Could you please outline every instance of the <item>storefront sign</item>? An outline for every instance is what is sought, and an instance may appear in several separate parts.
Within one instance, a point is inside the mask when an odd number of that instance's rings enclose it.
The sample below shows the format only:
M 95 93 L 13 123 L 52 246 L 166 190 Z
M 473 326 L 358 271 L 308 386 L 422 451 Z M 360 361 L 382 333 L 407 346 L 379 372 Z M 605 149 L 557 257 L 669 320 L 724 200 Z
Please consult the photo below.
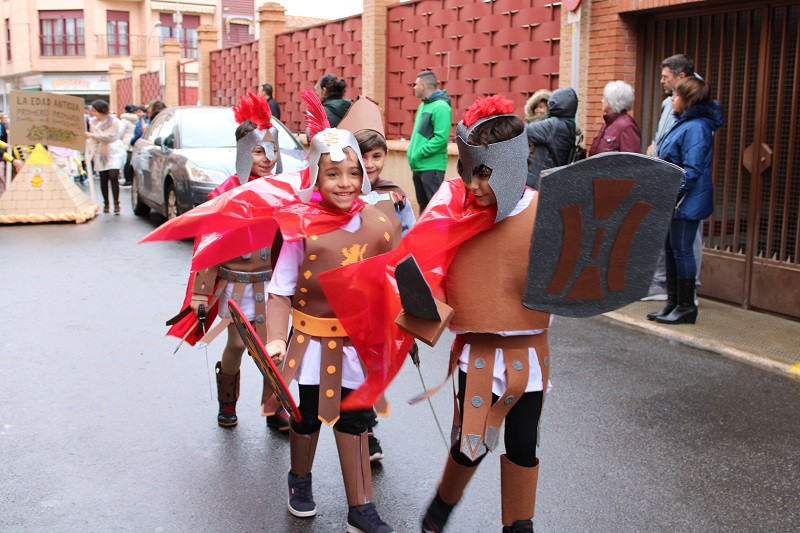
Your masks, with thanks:
M 84 102 L 82 98 L 46 92 L 18 91 L 10 91 L 10 116 L 11 124 L 9 142 L 13 145 L 34 145 L 38 143 L 80 150 L 85 149 L 85 135 Z
M 51 92 L 75 94 L 108 94 L 110 91 L 110 82 L 108 74 L 92 74 L 70 73 L 65 73 L 61 74 L 44 74 L 42 77 L 42 90 Z

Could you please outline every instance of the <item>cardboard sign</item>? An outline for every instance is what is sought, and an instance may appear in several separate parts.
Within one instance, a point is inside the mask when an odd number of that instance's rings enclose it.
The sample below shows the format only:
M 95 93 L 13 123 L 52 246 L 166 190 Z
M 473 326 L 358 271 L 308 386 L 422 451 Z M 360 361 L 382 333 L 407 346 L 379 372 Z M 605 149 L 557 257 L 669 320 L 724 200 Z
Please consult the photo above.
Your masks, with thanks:
M 45 145 L 62 147 L 83 151 L 85 147 L 85 137 L 84 102 L 82 98 L 47 92 L 21 91 L 10 91 L 10 113 L 11 125 L 9 142 L 14 145 L 34 145 L 38 143 Z

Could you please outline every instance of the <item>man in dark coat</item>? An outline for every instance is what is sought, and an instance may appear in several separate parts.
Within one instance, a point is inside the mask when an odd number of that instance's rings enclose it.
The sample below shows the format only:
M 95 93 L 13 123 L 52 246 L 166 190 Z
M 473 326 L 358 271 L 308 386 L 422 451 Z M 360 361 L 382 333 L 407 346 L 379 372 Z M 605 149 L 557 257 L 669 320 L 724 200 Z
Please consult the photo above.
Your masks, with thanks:
M 548 106 L 550 118 L 539 122 L 528 124 L 526 130 L 529 144 L 531 148 L 528 167 L 527 186 L 537 189 L 541 170 L 565 165 L 571 162 L 576 146 L 576 129 L 575 116 L 577 111 L 578 101 L 577 95 L 571 87 L 555 90 L 548 101 Z

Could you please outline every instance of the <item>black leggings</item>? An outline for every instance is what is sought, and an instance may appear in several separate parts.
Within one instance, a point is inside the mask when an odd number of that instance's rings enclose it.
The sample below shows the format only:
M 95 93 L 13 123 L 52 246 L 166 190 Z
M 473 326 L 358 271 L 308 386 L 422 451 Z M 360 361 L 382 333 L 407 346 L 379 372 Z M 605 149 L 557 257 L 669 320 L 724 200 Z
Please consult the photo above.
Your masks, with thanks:
M 543 399 L 543 391 L 525 392 L 507 414 L 505 420 L 504 442 L 508 459 L 517 465 L 524 467 L 532 467 L 536 465 L 536 448 L 539 420 L 541 412 Z M 450 450 L 451 455 L 455 462 L 464 466 L 477 466 L 486 455 L 481 456 L 476 461 L 472 461 L 460 451 L 460 443 L 456 443 Z M 459 369 L 459 386 L 458 395 L 459 409 L 462 414 L 462 425 L 467 374 Z M 492 405 L 498 400 L 498 396 L 492 393 Z
M 291 422 L 293 430 L 297 433 L 303 435 L 311 434 L 319 430 L 322 423 L 318 417 L 319 385 L 299 385 L 299 409 L 301 417 L 301 423 Z M 372 410 L 355 410 L 353 411 L 342 411 L 338 420 L 334 425 L 334 429 L 340 432 L 355 435 L 360 435 L 367 429 L 366 420 Z M 342 387 L 341 399 L 343 399 L 354 390 Z
M 116 206 L 119 202 L 119 169 L 109 169 L 111 170 L 99 171 L 101 186 L 101 190 L 105 205 L 109 206 L 108 190 L 109 182 L 110 180 L 113 199 Z

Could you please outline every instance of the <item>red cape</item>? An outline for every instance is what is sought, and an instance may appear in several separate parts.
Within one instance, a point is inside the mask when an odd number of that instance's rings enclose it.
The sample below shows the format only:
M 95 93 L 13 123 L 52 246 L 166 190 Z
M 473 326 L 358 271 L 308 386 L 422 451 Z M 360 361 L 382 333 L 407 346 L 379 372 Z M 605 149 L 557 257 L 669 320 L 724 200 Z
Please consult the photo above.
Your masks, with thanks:
M 368 370 L 366 382 L 342 402 L 342 409 L 368 409 L 388 386 L 403 364 L 413 341 L 412 337 L 399 329 L 393 322 L 402 309 L 394 275 L 395 266 L 409 254 L 413 254 L 434 294 L 440 292 L 447 270 L 459 246 L 473 236 L 494 226 L 496 206 L 485 208 L 478 206 L 462 180 L 454 179 L 445 182 L 431 200 L 426 209 L 410 231 L 393 251 L 323 273 L 319 277 L 322 288 L 336 316 L 341 322 Z

